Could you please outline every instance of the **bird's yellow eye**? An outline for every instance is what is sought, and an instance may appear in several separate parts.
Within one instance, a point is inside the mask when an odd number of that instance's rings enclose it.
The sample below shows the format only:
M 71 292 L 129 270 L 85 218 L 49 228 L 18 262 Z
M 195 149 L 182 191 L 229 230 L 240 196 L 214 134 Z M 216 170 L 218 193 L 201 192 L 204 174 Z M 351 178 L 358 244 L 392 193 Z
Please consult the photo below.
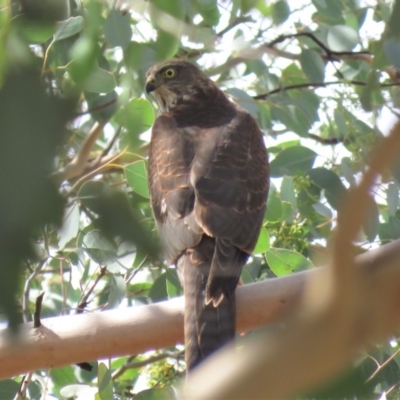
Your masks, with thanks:
M 176 74 L 176 73 L 175 69 L 171 68 L 166 69 L 163 73 L 163 75 L 167 78 L 173 78 Z

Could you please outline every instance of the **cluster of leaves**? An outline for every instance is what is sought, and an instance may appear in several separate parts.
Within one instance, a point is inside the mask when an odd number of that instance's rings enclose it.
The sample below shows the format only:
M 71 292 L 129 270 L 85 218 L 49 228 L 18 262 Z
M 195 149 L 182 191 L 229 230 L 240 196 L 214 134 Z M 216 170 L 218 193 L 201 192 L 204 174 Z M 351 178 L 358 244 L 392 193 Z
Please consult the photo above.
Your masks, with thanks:
M 44 2 L 0 0 L 0 121 L 3 131 L 0 141 L 0 306 L 13 329 L 21 318 L 31 321 L 35 297 L 44 289 L 43 317 L 115 307 L 135 306 L 174 297 L 182 293 L 175 270 L 165 264 L 157 244 L 149 202 L 146 168 L 148 131 L 154 120 L 153 104 L 144 97 L 145 71 L 155 62 L 177 56 L 197 62 L 226 92 L 256 118 L 265 135 L 271 158 L 272 181 L 265 220 L 252 261 L 243 270 L 243 282 L 251 282 L 271 276 L 280 276 L 311 267 L 322 256 L 344 194 L 365 168 L 371 150 L 381 136 L 378 116 L 397 107 L 399 96 L 397 84 L 400 2 L 383 1 L 304 1 L 297 3 L 287 1 L 239 0 L 222 1 L 210 0 L 140 0 L 116 7 L 115 2 L 54 0 Z M 91 373 L 72 366 L 48 371 L 52 396 L 86 398 L 95 384 L 100 399 L 127 398 L 139 390 L 133 387 L 140 377 L 159 390 L 139 393 L 136 398 L 161 398 L 167 393 L 159 388 L 183 373 L 181 358 L 170 353 L 156 367 L 142 369 L 149 356 L 140 355 L 136 364 L 127 358 L 115 358 L 107 365 L 95 363 Z M 400 237 L 399 185 L 400 165 L 381 177 L 369 199 L 372 211 L 357 244 L 359 251 Z M 325 397 L 336 397 L 339 389 L 351 386 L 343 397 L 373 398 L 379 390 L 398 394 L 399 358 L 395 355 L 388 364 L 384 362 L 397 350 L 396 346 L 376 350 L 374 370 L 367 357 L 349 377 L 323 392 Z M 25 395 L 36 400 L 42 395 L 44 371 L 36 371 Z M 0 382 L 1 399 L 14 398 L 22 378 Z M 365 384 L 378 365 L 383 367 Z M 117 374 L 124 365 L 134 364 Z

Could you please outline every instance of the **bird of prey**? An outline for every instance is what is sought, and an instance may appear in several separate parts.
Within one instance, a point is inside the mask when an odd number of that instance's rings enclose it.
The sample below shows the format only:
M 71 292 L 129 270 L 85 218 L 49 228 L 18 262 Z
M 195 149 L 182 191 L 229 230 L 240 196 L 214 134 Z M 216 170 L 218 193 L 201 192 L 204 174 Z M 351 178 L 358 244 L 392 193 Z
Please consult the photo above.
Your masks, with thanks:
M 254 248 L 263 222 L 269 185 L 269 170 L 268 157 L 262 134 L 253 117 L 245 110 L 230 100 L 207 75 L 192 63 L 178 58 L 154 65 L 147 71 L 146 91 L 153 94 L 160 107 L 160 112 L 153 125 L 149 156 L 149 184 L 152 208 L 167 260 L 176 265 L 184 289 L 185 299 L 184 329 L 185 333 L 185 356 L 188 372 L 206 357 L 234 338 L 236 318 L 235 308 L 235 290 L 243 267 Z

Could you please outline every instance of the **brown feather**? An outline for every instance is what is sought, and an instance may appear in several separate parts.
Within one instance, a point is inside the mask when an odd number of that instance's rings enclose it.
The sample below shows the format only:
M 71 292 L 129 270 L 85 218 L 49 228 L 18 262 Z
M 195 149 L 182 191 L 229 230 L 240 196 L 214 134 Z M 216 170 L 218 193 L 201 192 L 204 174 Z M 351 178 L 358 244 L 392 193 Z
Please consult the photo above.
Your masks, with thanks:
M 176 264 L 184 282 L 185 300 L 185 330 L 186 358 L 188 369 L 193 368 L 203 359 L 234 337 L 235 329 L 235 290 L 243 267 L 255 246 L 264 216 L 269 184 L 268 158 L 261 132 L 251 115 L 228 99 L 222 91 L 201 71 L 191 63 L 181 60 L 171 60 L 151 67 L 147 74 L 148 80 L 146 88 L 153 92 L 162 109 L 153 127 L 149 158 L 149 184 L 154 214 L 167 259 Z M 169 78 L 165 72 L 172 68 L 175 73 Z

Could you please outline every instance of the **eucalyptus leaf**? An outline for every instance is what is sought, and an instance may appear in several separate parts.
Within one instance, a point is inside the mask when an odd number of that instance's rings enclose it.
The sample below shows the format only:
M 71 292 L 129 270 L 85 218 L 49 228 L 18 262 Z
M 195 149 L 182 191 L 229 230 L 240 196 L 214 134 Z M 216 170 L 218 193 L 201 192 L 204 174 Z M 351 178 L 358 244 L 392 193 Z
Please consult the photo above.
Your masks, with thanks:
M 62 40 L 68 38 L 77 34 L 83 29 L 84 23 L 84 18 L 81 16 L 77 16 L 75 17 L 71 17 L 68 19 L 63 21 L 57 22 L 56 26 L 56 30 L 54 34 L 53 40 L 56 41 Z
M 307 269 L 313 266 L 312 263 L 299 253 L 287 249 L 271 248 L 265 254 L 269 266 L 276 276 L 284 276 L 292 273 L 296 271 L 301 270 Z
M 128 165 L 124 168 L 126 178 L 129 184 L 133 191 L 146 198 L 149 198 L 149 191 L 148 182 L 147 169 L 145 161 L 141 160 Z

